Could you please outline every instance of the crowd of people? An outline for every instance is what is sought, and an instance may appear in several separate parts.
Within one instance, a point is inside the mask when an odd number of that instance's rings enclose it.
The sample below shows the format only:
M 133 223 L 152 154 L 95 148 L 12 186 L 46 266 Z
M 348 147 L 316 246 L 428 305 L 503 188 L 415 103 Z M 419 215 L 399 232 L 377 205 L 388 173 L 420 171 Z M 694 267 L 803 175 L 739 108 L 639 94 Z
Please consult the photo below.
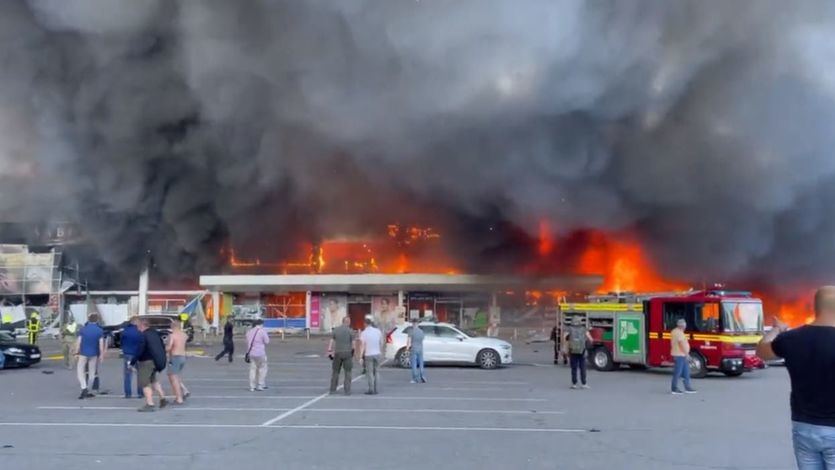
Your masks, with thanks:
M 136 398 L 144 398 L 144 404 L 139 409 L 142 413 L 158 409 L 154 399 L 155 394 L 159 397 L 158 408 L 165 408 L 169 403 L 159 380 L 159 375 L 166 371 L 173 394 L 173 404 L 181 406 L 191 394 L 181 377 L 186 361 L 186 346 L 188 338 L 179 321 L 172 322 L 170 333 L 165 342 L 157 329 L 151 326 L 146 318 L 132 317 L 121 333 L 121 344 L 124 399 L 133 398 L 133 383 L 136 382 Z M 101 367 L 107 355 L 107 343 L 104 330 L 99 324 L 99 315 L 93 312 L 80 329 L 72 318 L 64 327 L 61 332 L 66 368 L 75 368 L 80 388 L 79 399 L 94 398 L 99 388 Z M 71 357 L 76 360 L 72 365 Z

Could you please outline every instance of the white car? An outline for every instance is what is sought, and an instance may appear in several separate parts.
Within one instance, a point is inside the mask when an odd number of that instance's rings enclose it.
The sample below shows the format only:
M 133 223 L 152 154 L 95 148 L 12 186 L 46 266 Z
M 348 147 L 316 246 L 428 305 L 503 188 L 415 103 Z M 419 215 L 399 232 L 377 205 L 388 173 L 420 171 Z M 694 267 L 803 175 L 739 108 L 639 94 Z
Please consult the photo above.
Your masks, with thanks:
M 425 332 L 424 345 L 424 362 L 431 363 L 474 364 L 485 369 L 493 369 L 503 365 L 512 363 L 512 344 L 496 338 L 482 337 L 466 333 L 451 324 L 443 323 L 425 322 L 418 325 Z M 409 331 L 413 328 L 411 324 L 399 325 L 386 336 L 386 359 L 393 360 L 395 364 L 405 368 L 410 367 L 410 359 L 406 347 Z

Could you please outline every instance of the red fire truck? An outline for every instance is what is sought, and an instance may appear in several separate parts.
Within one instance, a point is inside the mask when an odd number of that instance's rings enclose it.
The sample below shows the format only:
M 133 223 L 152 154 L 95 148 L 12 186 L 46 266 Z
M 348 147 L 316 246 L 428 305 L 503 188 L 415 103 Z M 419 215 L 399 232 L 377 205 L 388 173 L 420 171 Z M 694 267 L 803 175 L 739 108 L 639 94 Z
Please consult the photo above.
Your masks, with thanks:
M 686 333 L 691 346 L 690 358 L 691 376 L 703 377 L 710 371 L 719 371 L 728 376 L 738 376 L 746 371 L 764 367 L 764 362 L 756 355 L 755 348 L 763 334 L 763 311 L 761 301 L 747 292 L 712 290 L 677 293 L 636 294 L 617 294 L 590 296 L 582 303 L 560 303 L 560 320 L 565 330 L 577 316 L 582 324 L 588 327 L 594 341 L 589 354 L 592 366 L 599 370 L 607 371 L 614 370 L 625 364 L 634 367 L 656 367 L 673 365 L 670 343 L 671 330 L 676 326 L 677 320 L 683 318 L 687 323 Z

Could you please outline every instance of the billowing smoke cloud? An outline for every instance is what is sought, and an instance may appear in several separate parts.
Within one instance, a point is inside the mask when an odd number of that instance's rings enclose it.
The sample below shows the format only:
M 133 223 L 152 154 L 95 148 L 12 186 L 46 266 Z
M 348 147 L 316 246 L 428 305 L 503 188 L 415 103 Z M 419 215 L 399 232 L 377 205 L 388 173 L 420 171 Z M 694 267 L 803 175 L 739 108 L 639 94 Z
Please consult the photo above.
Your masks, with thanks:
M 99 259 L 116 269 L 132 270 L 149 251 L 163 274 L 191 273 L 218 269 L 218 251 L 225 242 L 278 254 L 294 241 L 377 230 L 387 222 L 435 215 L 443 220 L 467 257 L 480 258 L 503 242 L 484 230 L 499 221 L 535 233 L 538 219 L 548 218 L 560 235 L 583 229 L 636 230 L 663 269 L 680 277 L 819 281 L 835 274 L 835 159 L 829 154 L 835 146 L 835 11 L 828 1 L 735 3 L 612 1 L 393 0 L 289 1 L 32 0 L 0 2 L 0 219 L 18 221 L 62 218 L 81 224 Z

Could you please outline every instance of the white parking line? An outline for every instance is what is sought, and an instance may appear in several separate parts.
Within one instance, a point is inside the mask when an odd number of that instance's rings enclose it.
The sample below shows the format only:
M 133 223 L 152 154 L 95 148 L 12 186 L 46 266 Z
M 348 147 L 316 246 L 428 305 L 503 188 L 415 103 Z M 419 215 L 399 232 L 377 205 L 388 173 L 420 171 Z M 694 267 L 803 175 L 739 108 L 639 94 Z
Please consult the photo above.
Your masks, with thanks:
M 373 397 L 368 397 L 367 401 L 380 400 L 408 400 L 412 401 L 427 400 L 461 401 L 510 401 L 533 402 L 544 402 L 549 400 L 537 398 L 495 398 L 473 397 L 447 397 L 437 396 L 433 397 L 423 396 L 407 396 L 409 397 L 399 396 L 374 395 Z M 349 400 L 360 398 L 348 397 L 332 396 L 328 399 L 342 399 Z
M 305 412 L 326 413 L 330 412 L 339 413 L 366 413 L 394 411 L 401 413 L 424 413 L 429 414 L 433 413 L 466 414 L 509 414 L 532 415 L 561 415 L 566 413 L 562 411 L 513 410 L 500 410 L 490 409 L 476 410 L 454 409 L 411 409 L 407 408 L 379 409 L 357 408 L 306 408 L 297 412 Z M 36 409 L 45 410 L 68 410 L 75 411 L 98 410 L 102 411 L 121 410 L 136 410 L 136 407 L 122 406 L 40 406 Z M 188 406 L 173 408 L 177 411 L 292 411 L 288 408 L 243 408 L 219 407 L 193 407 Z
M 310 395 L 300 396 L 265 395 L 263 392 L 254 392 L 250 395 L 206 395 L 192 396 L 188 399 L 189 401 L 205 399 L 309 399 L 315 397 Z M 106 399 L 113 399 L 126 400 L 120 395 L 98 395 L 93 400 Z
M 262 422 L 262 426 L 269 426 L 290 416 L 295 413 L 304 409 L 329 396 L 331 392 L 327 392 L 318 396 L 291 410 L 285 412 L 263 423 Z M 353 383 L 360 379 L 364 377 L 364 375 L 360 375 L 352 379 L 351 383 Z M 340 386 L 336 389 L 339 390 L 343 388 L 343 386 Z
M 291 408 L 258 408 L 254 407 L 250 408 L 211 407 L 195 407 L 185 406 L 181 407 L 171 408 L 177 411 L 277 411 L 287 411 Z M 36 409 L 47 410 L 99 410 L 103 411 L 114 410 L 136 410 L 136 407 L 126 406 L 40 406 Z
M 272 429 L 309 429 L 320 430 L 324 429 L 343 430 L 384 430 L 407 431 L 434 431 L 494 432 L 549 433 L 584 433 L 588 430 L 565 428 L 514 428 L 492 427 L 432 427 L 386 426 L 322 425 L 279 425 L 275 426 L 268 426 Z M 210 429 L 237 428 L 263 429 L 265 425 L 237 424 L 225 424 L 171 423 L 160 424 L 148 423 L 80 423 L 58 422 L 0 422 L 0 428 L 4 427 L 103 427 L 126 428 L 206 428 Z

